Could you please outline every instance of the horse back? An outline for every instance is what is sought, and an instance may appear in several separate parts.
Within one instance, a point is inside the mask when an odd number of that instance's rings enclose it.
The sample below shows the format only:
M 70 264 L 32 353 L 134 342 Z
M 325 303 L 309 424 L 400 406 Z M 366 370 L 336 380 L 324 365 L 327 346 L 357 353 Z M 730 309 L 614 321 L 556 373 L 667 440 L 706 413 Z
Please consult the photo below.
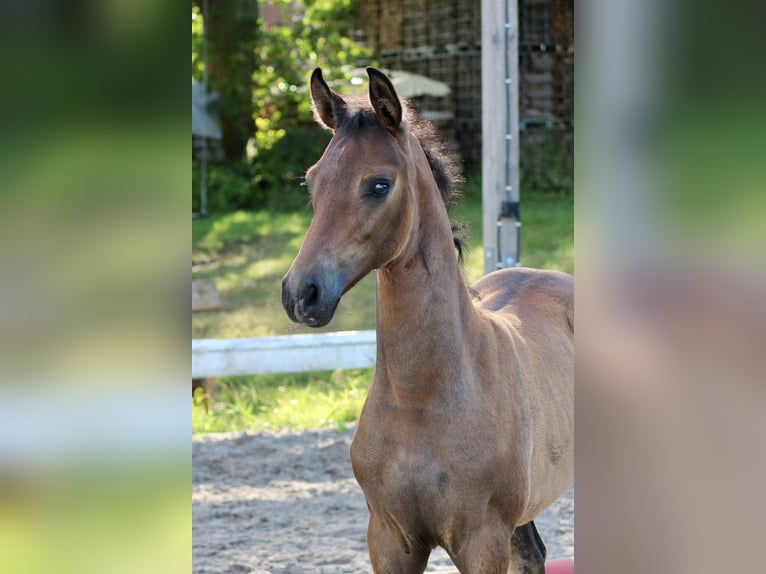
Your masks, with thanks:
M 485 311 L 505 316 L 510 319 L 533 320 L 538 319 L 561 324 L 572 336 L 574 332 L 574 277 L 563 272 L 531 269 L 518 267 L 500 270 L 484 276 L 472 286 L 471 291 L 476 307 Z

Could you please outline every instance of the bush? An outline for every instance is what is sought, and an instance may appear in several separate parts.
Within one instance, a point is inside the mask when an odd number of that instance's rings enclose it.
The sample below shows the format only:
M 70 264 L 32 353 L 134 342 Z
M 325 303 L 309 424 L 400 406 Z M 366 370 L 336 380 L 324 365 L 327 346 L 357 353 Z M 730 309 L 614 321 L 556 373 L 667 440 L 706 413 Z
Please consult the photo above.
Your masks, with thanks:
M 207 213 L 231 212 L 240 209 L 249 209 L 255 207 L 257 203 L 251 186 L 249 169 L 246 164 L 233 164 L 229 162 L 208 162 L 207 169 Z M 201 166 L 199 161 L 193 160 L 192 184 L 193 188 L 192 199 L 192 212 L 200 212 L 201 182 Z
M 308 200 L 307 190 L 302 185 L 304 175 L 307 169 L 320 158 L 329 140 L 331 134 L 317 126 L 300 126 L 287 129 L 282 137 L 269 149 L 260 151 L 253 164 L 253 181 L 259 206 L 275 209 L 299 209 L 305 207 Z
M 350 85 L 350 72 L 353 68 L 374 63 L 369 50 L 352 40 L 359 26 L 359 0 L 277 0 L 276 4 L 289 13 L 302 13 L 302 18 L 295 18 L 287 25 L 262 26 L 259 31 L 260 43 L 255 49 L 256 68 L 252 78 L 252 102 L 254 110 L 255 133 L 248 143 L 246 164 L 236 165 L 220 162 L 210 163 L 208 169 L 208 213 L 242 209 L 291 209 L 305 207 L 307 200 L 306 192 L 300 186 L 306 169 L 319 159 L 329 140 L 329 134 L 314 123 L 307 86 L 312 68 L 322 66 L 327 82 L 342 81 L 345 88 Z M 201 75 L 201 20 L 199 10 L 193 6 L 192 37 L 192 77 Z M 199 210 L 199 165 L 194 163 L 193 210 Z M 222 93 L 220 106 L 226 102 Z
M 309 76 L 314 67 L 321 66 L 328 82 L 342 81 L 344 92 L 350 84 L 350 71 L 355 67 L 371 63 L 369 50 L 351 40 L 358 21 L 358 0 L 306 0 L 298 3 L 305 7 L 304 17 L 288 26 L 271 26 L 263 29 L 261 46 L 258 53 L 259 67 L 254 77 L 253 99 L 256 112 L 255 122 L 256 131 L 251 143 L 252 178 L 258 206 L 277 209 L 304 208 L 308 199 L 305 190 L 300 187 L 306 169 L 319 159 L 330 138 L 330 134 L 314 122 L 308 89 Z

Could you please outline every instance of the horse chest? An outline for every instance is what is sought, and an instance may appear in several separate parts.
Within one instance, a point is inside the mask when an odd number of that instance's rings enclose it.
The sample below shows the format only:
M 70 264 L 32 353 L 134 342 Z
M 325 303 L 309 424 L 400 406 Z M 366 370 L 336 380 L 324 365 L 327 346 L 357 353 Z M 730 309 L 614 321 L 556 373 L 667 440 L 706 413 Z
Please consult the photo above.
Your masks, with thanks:
M 358 456 L 359 450 L 352 449 L 352 462 L 355 475 L 365 494 L 371 512 L 395 523 L 398 528 L 423 536 L 427 532 L 436 532 L 440 530 L 441 517 L 447 513 L 446 502 L 449 497 L 450 487 L 449 472 L 438 461 L 428 457 L 416 449 L 388 449 L 382 457 Z
M 351 459 L 355 475 L 364 492 L 372 512 L 390 517 L 400 525 L 417 532 L 442 533 L 467 509 L 485 507 L 488 500 L 496 494 L 498 487 L 497 452 L 489 445 L 453 435 L 452 430 L 443 427 L 427 435 L 414 433 L 411 425 L 392 425 L 383 432 L 375 425 L 368 426 L 362 416 L 351 450 Z

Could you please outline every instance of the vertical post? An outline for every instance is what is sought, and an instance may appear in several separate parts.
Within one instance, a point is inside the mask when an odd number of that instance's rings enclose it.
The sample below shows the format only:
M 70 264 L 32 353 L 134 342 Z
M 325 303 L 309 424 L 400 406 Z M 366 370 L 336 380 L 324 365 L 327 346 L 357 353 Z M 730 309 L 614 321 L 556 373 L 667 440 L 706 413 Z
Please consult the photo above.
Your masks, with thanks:
M 203 134 L 202 140 L 201 159 L 201 171 L 200 178 L 201 182 L 200 199 L 200 217 L 207 217 L 207 163 L 208 155 L 207 136 Z M 204 100 L 206 107 L 208 102 L 208 85 L 208 69 L 207 65 L 208 53 L 207 33 L 208 9 L 207 0 L 203 0 L 203 86 Z
M 482 0 L 482 186 L 484 265 L 485 274 L 499 268 L 519 265 L 519 233 L 521 224 L 519 216 L 519 169 L 518 106 L 518 9 L 517 0 Z
M 200 199 L 200 217 L 207 217 L 207 203 L 206 199 L 207 191 L 207 187 L 206 183 L 207 177 L 207 137 L 202 137 L 201 162 L 201 171 L 200 178 L 201 182 Z

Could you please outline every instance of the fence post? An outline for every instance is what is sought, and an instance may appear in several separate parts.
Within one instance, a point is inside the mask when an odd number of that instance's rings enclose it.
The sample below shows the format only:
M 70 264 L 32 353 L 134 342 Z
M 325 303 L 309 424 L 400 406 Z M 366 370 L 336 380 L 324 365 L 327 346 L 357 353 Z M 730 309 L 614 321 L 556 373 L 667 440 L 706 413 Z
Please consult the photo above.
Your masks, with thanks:
M 519 215 L 519 141 L 518 58 L 518 9 L 517 0 L 482 0 L 482 181 L 484 272 L 488 273 L 498 268 L 519 265 L 519 233 L 521 225 Z

